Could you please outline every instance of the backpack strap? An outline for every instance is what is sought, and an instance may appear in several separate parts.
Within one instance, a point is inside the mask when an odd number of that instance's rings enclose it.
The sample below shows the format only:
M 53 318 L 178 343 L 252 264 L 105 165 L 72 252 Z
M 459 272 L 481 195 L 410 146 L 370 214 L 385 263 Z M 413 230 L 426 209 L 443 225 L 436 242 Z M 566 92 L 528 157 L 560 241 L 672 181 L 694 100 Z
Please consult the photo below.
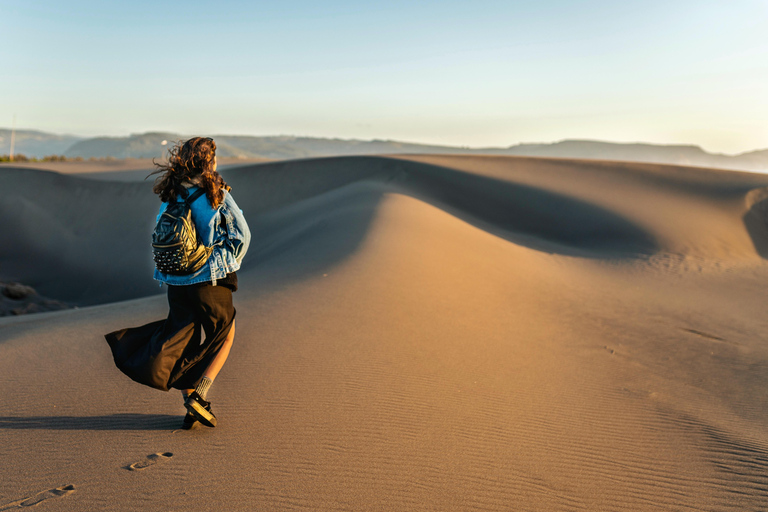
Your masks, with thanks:
M 195 192 L 185 199 L 185 201 L 189 206 L 198 198 L 206 192 L 203 188 L 198 188 Z

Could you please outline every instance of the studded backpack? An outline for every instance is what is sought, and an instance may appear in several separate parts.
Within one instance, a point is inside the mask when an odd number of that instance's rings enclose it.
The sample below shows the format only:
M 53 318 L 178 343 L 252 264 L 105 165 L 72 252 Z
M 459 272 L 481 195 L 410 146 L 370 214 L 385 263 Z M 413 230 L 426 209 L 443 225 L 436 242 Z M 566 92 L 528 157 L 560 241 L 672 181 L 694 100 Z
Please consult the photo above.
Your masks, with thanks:
M 205 192 L 201 187 L 182 202 L 169 203 L 156 225 L 152 237 L 153 256 L 156 267 L 162 273 L 173 275 L 187 275 L 195 272 L 204 266 L 211 254 L 212 249 L 199 242 L 191 211 L 191 204 Z

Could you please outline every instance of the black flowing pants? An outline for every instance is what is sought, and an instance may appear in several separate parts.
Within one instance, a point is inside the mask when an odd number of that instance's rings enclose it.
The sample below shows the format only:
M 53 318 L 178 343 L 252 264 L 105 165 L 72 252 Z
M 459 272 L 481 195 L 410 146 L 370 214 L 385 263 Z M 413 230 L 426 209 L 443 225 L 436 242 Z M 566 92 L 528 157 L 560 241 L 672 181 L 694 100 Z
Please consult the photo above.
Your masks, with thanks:
M 168 286 L 168 300 L 170 308 L 168 318 L 139 327 L 123 329 L 104 335 L 112 351 L 116 366 L 124 373 L 135 381 L 160 390 L 195 388 L 202 378 L 204 372 L 219 352 L 233 324 L 236 312 L 233 306 L 232 291 L 228 286 L 213 286 L 209 282 L 195 285 L 181 286 Z

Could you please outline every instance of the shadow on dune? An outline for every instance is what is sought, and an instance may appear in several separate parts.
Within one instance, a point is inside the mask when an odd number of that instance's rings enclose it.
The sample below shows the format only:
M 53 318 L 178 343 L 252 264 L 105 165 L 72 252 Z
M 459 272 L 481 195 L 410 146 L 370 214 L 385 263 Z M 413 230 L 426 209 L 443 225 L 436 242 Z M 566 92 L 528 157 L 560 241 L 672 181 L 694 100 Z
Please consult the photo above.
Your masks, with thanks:
M 332 266 L 356 251 L 364 239 L 383 195 L 387 191 L 385 185 L 397 172 L 397 162 L 375 157 L 335 157 L 327 158 L 265 163 L 228 170 L 222 175 L 232 187 L 236 200 L 248 219 L 253 238 L 249 253 L 243 263 L 242 272 L 254 270 L 262 276 L 282 280 L 298 280 Z
M 250 223 L 255 242 L 251 248 L 251 254 L 244 262 L 242 270 L 257 269 L 263 264 L 268 264 L 271 270 L 278 268 L 285 270 L 284 274 L 297 278 L 316 273 L 341 261 L 356 251 L 368 232 L 383 195 L 387 192 L 386 187 L 377 182 L 366 181 L 347 185 L 321 195 L 272 212 L 266 212 Z
M 615 213 L 574 198 L 527 185 L 438 166 L 394 158 L 376 157 L 336 157 L 265 163 L 230 169 L 223 173 L 252 228 L 253 243 L 242 270 L 280 267 L 296 279 L 334 264 L 354 253 L 367 235 L 384 193 L 406 194 L 436 206 L 465 221 L 512 242 L 543 251 L 595 258 L 635 257 L 655 252 L 658 246 L 647 232 Z M 152 264 L 149 240 L 159 202 L 151 191 L 151 183 L 125 183 L 90 180 L 30 169 L 6 169 L 0 176 L 0 239 L 14 242 L 0 246 L 0 276 L 30 284 L 47 296 L 81 305 L 112 302 L 163 293 L 152 279 Z
M 759 188 L 751 191 L 746 195 L 747 211 L 742 218 L 757 253 L 764 259 L 768 259 L 768 188 Z
M 404 194 L 433 205 L 473 225 L 517 244 L 548 252 L 595 258 L 635 257 L 654 253 L 659 249 L 653 237 L 634 224 L 614 213 L 580 200 L 538 188 L 426 164 L 380 157 L 345 157 L 318 161 L 324 166 L 331 164 L 346 173 L 352 168 L 364 178 L 299 201 L 280 201 L 270 195 L 268 201 L 285 205 L 260 213 L 251 223 L 254 236 L 253 252 L 244 264 L 244 270 L 263 265 L 285 267 L 293 278 L 300 278 L 332 265 L 353 253 L 367 234 L 382 197 L 389 193 Z M 292 162 L 303 171 L 314 167 L 315 161 Z M 258 172 L 273 172 L 271 163 L 252 170 Z M 240 188 L 253 188 L 243 175 Z
M 124 413 L 120 414 L 97 416 L 47 416 L 25 417 L 6 417 L 0 418 L 0 429 L 15 430 L 170 430 L 179 428 L 183 415 L 135 414 Z
M 620 215 L 581 200 L 539 188 L 423 163 L 408 162 L 401 182 L 418 197 L 480 228 L 520 245 L 553 253 L 561 253 L 593 258 L 635 257 L 657 253 L 659 247 L 653 236 Z
M 150 183 L 116 183 L 95 181 L 38 170 L 9 168 L 0 172 L 0 278 L 30 285 L 44 296 L 82 306 L 153 295 L 162 291 L 151 279 L 152 266 L 150 236 L 159 204 L 152 192 Z

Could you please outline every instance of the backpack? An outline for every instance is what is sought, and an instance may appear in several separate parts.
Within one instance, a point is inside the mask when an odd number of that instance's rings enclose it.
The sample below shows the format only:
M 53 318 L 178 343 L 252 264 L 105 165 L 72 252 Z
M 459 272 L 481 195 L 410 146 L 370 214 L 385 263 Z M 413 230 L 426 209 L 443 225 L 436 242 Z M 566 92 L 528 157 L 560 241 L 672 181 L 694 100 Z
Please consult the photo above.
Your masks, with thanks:
M 187 275 L 195 272 L 204 266 L 211 254 L 212 248 L 206 247 L 199 241 L 191 212 L 191 204 L 205 192 L 201 187 L 182 202 L 169 203 L 156 225 L 152 237 L 153 257 L 157 269 L 163 273 L 173 275 Z

